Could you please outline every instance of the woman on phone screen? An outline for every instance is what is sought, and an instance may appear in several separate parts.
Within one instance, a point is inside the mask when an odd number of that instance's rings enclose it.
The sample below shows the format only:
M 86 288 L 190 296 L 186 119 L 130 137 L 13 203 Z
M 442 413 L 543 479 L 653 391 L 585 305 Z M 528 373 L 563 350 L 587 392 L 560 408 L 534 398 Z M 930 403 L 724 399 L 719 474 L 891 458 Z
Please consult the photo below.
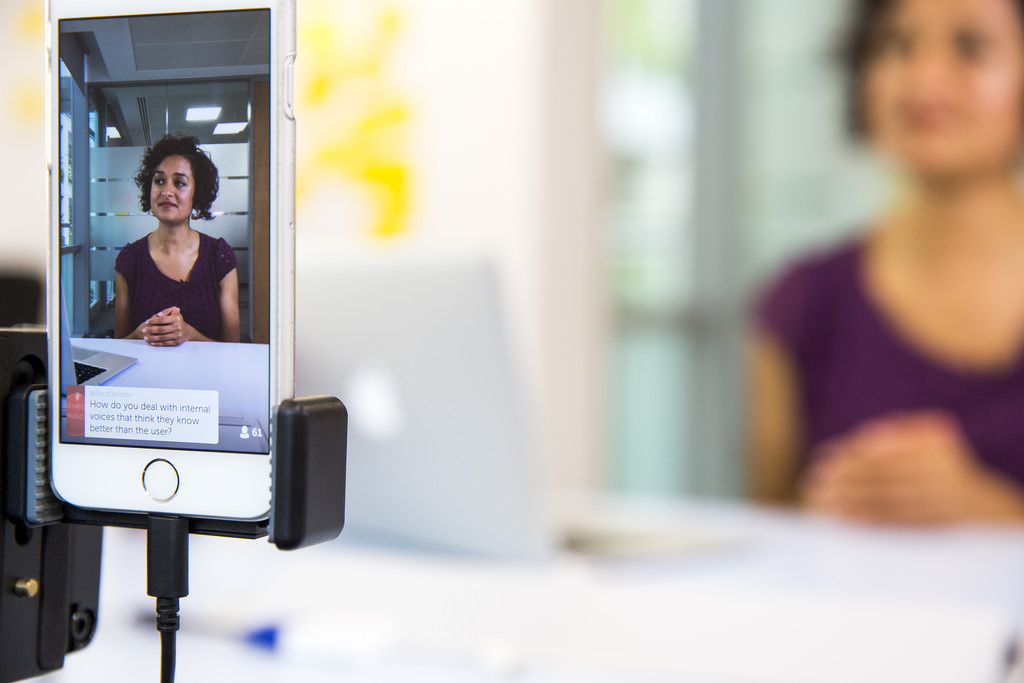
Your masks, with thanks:
M 211 207 L 217 195 L 219 184 L 217 169 L 207 154 L 199 149 L 197 138 L 165 136 L 145 152 L 135 181 L 141 190 L 140 205 L 158 220 L 157 228 L 146 236 L 125 246 L 118 255 L 115 265 L 115 337 L 141 339 L 154 346 L 177 346 L 186 341 L 213 341 L 238 342 L 240 337 L 239 322 L 237 260 L 231 247 L 221 237 L 216 239 L 194 229 L 191 224 L 192 219 L 212 220 Z

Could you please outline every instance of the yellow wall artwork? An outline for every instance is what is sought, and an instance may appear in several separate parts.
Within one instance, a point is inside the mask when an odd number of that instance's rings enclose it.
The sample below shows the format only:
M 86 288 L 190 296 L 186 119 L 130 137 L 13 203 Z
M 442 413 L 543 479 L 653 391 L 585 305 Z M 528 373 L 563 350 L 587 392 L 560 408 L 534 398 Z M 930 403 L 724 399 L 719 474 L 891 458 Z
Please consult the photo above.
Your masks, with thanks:
M 4 163 L 0 165 L 0 195 L 6 200 L 4 221 L 0 228 L 0 268 L 29 273 L 42 280 L 46 251 L 46 209 L 44 164 L 45 144 L 45 68 L 44 27 L 45 5 L 43 0 L 0 0 L 0 90 L 4 95 L 0 100 L 0 136 L 5 154 Z
M 296 108 L 299 129 L 297 153 L 297 200 L 300 207 L 314 195 L 336 190 L 357 194 L 369 208 L 361 219 L 365 224 L 343 228 L 386 241 L 408 232 L 413 192 L 409 144 L 412 107 L 394 73 L 406 17 L 399 6 L 373 0 L 301 0 L 298 11 L 298 55 L 296 67 Z
M 6 82 L 11 96 L 2 99 L 5 103 L 4 124 L 20 127 L 32 127 L 34 133 L 40 125 L 44 112 L 43 97 L 44 89 L 43 72 L 44 4 L 38 0 L 5 0 L 4 21 L 0 23 L 4 28 L 0 35 L 6 46 L 5 52 L 14 62 L 2 70 L 7 71 L 0 80 Z M 38 68 L 28 70 L 23 66 L 27 61 Z M 38 57 L 35 61 L 31 62 L 31 57 Z

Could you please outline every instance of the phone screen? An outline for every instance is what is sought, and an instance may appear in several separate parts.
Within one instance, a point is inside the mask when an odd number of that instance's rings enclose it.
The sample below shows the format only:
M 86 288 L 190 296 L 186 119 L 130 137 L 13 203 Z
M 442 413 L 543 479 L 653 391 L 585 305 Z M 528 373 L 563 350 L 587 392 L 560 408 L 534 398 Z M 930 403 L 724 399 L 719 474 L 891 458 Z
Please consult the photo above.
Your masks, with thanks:
M 271 25 L 269 9 L 60 19 L 58 29 L 59 70 L 58 151 L 59 280 L 61 424 L 58 437 L 65 443 L 264 454 L 269 453 L 271 304 Z

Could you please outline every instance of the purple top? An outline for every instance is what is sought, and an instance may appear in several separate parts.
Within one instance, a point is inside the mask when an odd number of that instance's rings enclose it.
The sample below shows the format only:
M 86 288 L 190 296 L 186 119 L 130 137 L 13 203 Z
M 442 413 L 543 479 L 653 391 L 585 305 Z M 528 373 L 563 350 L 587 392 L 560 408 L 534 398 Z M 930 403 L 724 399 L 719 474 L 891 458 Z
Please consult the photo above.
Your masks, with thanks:
M 950 367 L 917 350 L 904 338 L 869 297 L 861 281 L 863 245 L 860 241 L 804 259 L 783 273 L 763 295 L 757 305 L 757 324 L 781 343 L 795 364 L 804 425 L 805 464 L 819 445 L 877 417 L 927 409 L 943 410 L 956 418 L 975 453 L 984 463 L 1024 484 L 1024 353 L 1007 371 L 987 373 L 965 371 Z
M 219 296 L 219 284 L 224 277 L 237 268 L 237 261 L 234 252 L 224 239 L 212 237 L 200 232 L 198 255 L 187 280 L 175 281 L 160 271 L 149 252 L 148 235 L 123 247 L 115 260 L 115 268 L 128 282 L 131 313 L 131 328 L 135 328 L 151 316 L 171 306 L 179 306 L 183 319 L 205 336 L 215 340 L 220 339 L 221 327 Z

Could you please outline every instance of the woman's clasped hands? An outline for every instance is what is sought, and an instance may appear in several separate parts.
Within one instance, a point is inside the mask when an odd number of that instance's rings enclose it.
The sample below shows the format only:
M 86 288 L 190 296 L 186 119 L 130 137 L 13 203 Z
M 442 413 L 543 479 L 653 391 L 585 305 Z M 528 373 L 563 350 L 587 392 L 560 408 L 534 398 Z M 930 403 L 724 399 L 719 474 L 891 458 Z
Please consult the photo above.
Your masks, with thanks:
M 133 337 L 141 339 L 152 346 L 177 346 L 187 341 L 196 339 L 195 329 L 186 322 L 177 306 L 172 306 L 152 316 L 139 325 Z
M 920 412 L 872 421 L 825 445 L 804 479 L 802 493 L 806 507 L 822 513 L 865 523 L 923 525 L 1018 517 L 1021 513 L 1019 499 L 1013 495 L 1006 480 L 978 462 L 955 419 L 941 412 Z

